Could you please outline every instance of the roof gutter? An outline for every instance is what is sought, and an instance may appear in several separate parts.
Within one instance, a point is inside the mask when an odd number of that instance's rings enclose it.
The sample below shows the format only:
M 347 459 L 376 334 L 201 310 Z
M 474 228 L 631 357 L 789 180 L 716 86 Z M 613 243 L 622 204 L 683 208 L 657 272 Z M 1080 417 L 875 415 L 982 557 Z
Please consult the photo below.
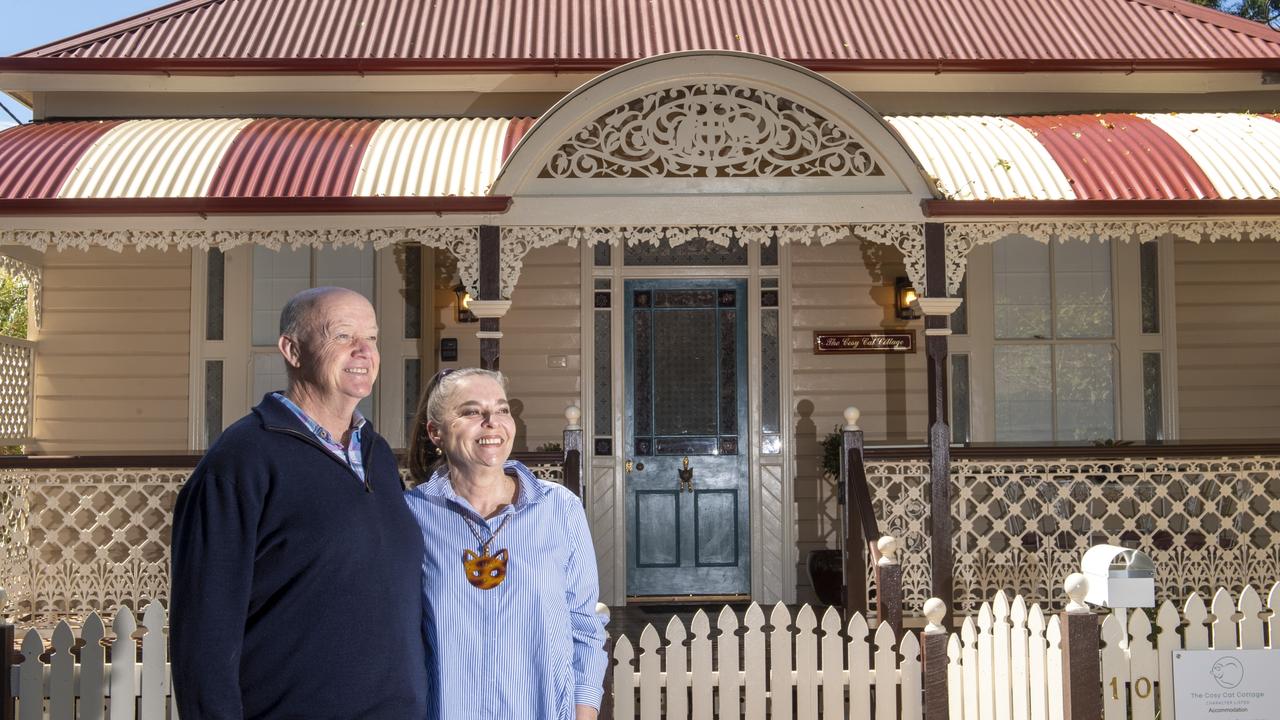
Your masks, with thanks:
M 540 73 L 605 72 L 633 61 L 638 58 L 569 59 L 559 58 L 474 58 L 450 59 L 392 58 L 355 59 L 349 58 L 116 58 L 0 57 L 0 73 L 113 73 L 136 74 L 306 74 L 315 75 L 338 74 L 487 73 Z M 819 59 L 785 58 L 815 72 L 869 72 L 884 71 L 941 73 L 950 72 L 1020 73 L 1176 71 L 1280 71 L 1280 58 L 1098 59 Z
M 1274 199 L 1132 200 L 984 200 L 968 201 L 932 199 L 921 201 L 924 216 L 934 218 L 1002 217 L 1018 218 L 1055 216 L 1060 217 L 1092 216 L 1097 217 L 1121 216 L 1130 217 L 1171 217 L 1276 216 L 1280 216 L 1280 200 Z
M 236 215 L 270 214 L 281 215 L 433 213 L 437 214 L 506 213 L 513 203 L 510 196 L 450 197 L 257 197 L 235 198 L 105 198 L 83 199 L 0 199 L 0 216 L 95 215 L 109 216 Z

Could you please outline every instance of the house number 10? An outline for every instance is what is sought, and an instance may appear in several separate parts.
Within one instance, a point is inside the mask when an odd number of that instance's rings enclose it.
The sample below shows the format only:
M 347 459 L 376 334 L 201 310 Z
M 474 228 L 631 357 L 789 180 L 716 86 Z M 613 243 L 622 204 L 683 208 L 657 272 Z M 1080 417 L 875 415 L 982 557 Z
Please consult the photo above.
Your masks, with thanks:
M 1152 687 L 1151 681 L 1146 676 L 1140 676 L 1133 684 L 1133 689 L 1138 698 L 1145 699 L 1151 695 Z M 1112 692 L 1112 699 L 1116 700 L 1120 700 L 1120 688 L 1118 678 L 1113 676 L 1110 683 Z

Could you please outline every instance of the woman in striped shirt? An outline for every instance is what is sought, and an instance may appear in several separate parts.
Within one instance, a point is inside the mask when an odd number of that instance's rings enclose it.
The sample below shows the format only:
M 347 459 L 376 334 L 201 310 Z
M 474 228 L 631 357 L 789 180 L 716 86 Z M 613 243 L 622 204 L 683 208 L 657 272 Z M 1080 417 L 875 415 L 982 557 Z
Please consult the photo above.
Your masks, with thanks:
M 593 720 L 598 713 L 606 664 L 604 622 L 595 613 L 598 585 L 595 557 L 581 502 L 562 486 L 538 480 L 522 463 L 509 460 L 515 429 L 505 390 L 505 379 L 498 373 L 474 368 L 437 374 L 420 402 L 409 447 L 411 472 L 420 484 L 405 497 L 423 532 L 426 549 L 423 566 L 424 619 L 431 720 Z

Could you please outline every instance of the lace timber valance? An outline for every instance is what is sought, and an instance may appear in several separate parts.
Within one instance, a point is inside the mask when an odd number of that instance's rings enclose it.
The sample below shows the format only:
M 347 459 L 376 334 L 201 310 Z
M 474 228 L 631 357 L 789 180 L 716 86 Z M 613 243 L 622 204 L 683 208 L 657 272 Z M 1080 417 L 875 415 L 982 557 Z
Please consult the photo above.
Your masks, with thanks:
M 4 255 L 0 255 L 0 269 L 13 277 L 21 279 L 27 283 L 32 301 L 32 324 L 39 329 L 42 313 L 42 268 Z
M 847 128 L 790 99 L 756 88 L 719 82 L 707 82 L 663 88 L 619 105 L 575 131 L 546 162 L 538 177 L 549 179 L 771 177 L 879 177 L 885 174 L 870 151 Z

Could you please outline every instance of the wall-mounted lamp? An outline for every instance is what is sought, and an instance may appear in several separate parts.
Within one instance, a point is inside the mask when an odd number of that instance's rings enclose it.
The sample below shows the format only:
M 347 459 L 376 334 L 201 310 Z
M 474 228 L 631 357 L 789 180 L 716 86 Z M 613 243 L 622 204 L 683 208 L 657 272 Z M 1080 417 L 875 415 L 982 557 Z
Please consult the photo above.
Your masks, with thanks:
M 464 284 L 460 283 L 454 287 L 456 299 L 456 312 L 457 322 L 462 323 L 478 322 L 478 318 L 470 311 L 470 304 L 472 299 Z
M 918 309 L 911 304 L 919 298 L 916 291 L 907 277 L 898 277 L 895 283 L 895 315 L 898 319 L 905 320 L 919 319 L 922 315 Z

